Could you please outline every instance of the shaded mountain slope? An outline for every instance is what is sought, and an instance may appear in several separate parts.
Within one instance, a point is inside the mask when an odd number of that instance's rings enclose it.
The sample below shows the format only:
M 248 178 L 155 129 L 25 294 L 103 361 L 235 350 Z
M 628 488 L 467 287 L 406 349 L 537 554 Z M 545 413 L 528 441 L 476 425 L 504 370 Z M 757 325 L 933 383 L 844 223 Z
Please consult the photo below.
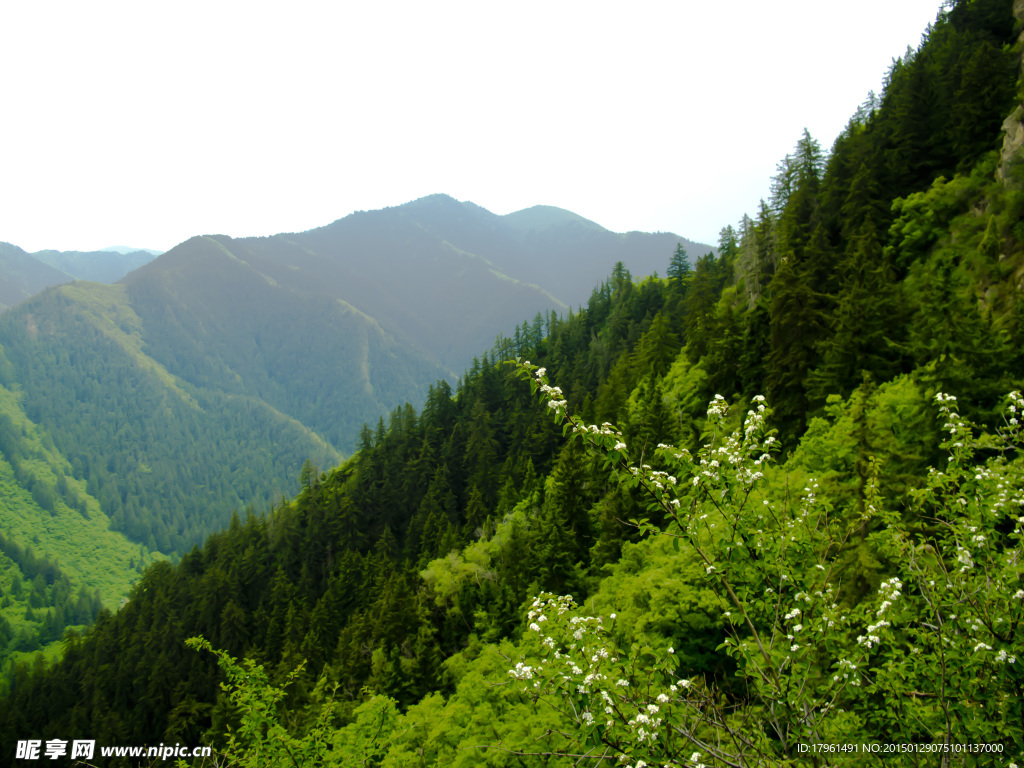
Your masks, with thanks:
M 564 303 L 575 308 L 585 304 L 594 288 L 610 273 L 617 262 L 621 262 L 636 277 L 641 278 L 657 272 L 664 273 L 670 257 L 680 242 L 693 259 L 714 250 L 710 245 L 696 243 L 673 233 L 615 233 L 574 213 L 552 206 L 541 205 L 500 216 L 470 202 L 459 202 L 446 195 L 433 195 L 393 208 L 386 209 L 379 214 L 415 221 L 416 225 L 466 251 L 484 256 L 498 270 L 518 280 L 538 285 Z
M 0 311 L 16 305 L 47 287 L 71 281 L 73 277 L 65 272 L 40 260 L 17 246 L 7 243 L 0 242 Z
M 306 254 L 279 243 L 273 261 L 245 246 L 249 244 L 222 237 L 193 238 L 127 278 L 124 287 L 143 324 L 148 354 L 182 379 L 199 388 L 260 399 L 312 428 L 332 444 L 351 451 L 359 426 L 405 400 L 420 402 L 430 381 L 449 373 L 424 352 L 386 331 L 377 320 L 332 293 L 329 274 L 319 284 Z M 297 267 L 293 254 L 302 255 L 306 261 Z

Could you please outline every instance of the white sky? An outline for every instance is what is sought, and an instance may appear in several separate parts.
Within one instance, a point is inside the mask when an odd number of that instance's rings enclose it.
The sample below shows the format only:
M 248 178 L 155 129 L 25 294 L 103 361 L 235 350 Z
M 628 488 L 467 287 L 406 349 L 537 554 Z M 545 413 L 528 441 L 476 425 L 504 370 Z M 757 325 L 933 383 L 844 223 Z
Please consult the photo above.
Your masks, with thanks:
M 195 234 L 263 235 L 314 228 L 357 211 L 395 205 L 440 191 L 503 214 L 540 203 L 564 207 L 616 231 L 671 231 L 695 240 L 716 243 L 720 228 L 755 210 L 780 159 L 793 148 L 805 125 L 827 150 L 871 88 L 878 92 L 890 60 L 919 43 L 941 0 L 678 0 L 674 2 L 446 1 L 219 2 L 215 0 L 55 2 L 0 2 L 0 239 L 33 251 L 48 248 L 85 250 L 120 244 L 164 250 Z

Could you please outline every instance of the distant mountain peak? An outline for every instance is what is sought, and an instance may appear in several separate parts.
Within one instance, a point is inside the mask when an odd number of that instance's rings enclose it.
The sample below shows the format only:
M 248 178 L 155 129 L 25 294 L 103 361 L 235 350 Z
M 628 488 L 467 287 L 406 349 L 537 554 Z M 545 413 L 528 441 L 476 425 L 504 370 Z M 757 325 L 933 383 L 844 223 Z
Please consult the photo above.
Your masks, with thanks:
M 414 206 L 418 205 L 438 202 L 463 204 L 453 197 L 445 193 L 435 193 L 415 199 L 398 207 Z
M 565 209 L 548 205 L 536 205 L 531 207 L 510 213 L 502 217 L 505 222 L 519 229 L 544 230 L 567 225 L 575 225 L 603 231 L 609 231 L 597 223 Z
M 111 246 L 99 249 L 100 252 L 111 252 L 123 255 L 139 252 L 147 253 L 154 257 L 161 255 L 164 251 L 120 245 L 118 246 Z
M 484 213 L 497 218 L 519 230 L 546 230 L 567 225 L 580 226 L 595 230 L 608 231 L 602 226 L 571 211 L 551 205 L 537 205 L 500 216 L 477 204 L 470 201 L 460 201 L 446 193 L 434 193 L 395 207 L 402 209 L 419 209 L 428 208 L 457 210 L 464 209 Z
M 393 207 L 402 210 L 421 210 L 425 209 L 444 210 L 458 210 L 469 209 L 481 211 L 487 210 L 469 201 L 461 201 L 445 193 L 433 193 Z

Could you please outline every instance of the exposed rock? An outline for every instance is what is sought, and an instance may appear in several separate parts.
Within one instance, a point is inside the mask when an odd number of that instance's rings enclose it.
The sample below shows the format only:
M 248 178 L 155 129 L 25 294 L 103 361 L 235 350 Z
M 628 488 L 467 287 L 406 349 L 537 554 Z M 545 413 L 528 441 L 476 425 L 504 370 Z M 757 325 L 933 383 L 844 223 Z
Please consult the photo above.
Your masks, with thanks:
M 1024 176 L 1019 169 L 1024 163 L 1024 156 L 1021 152 L 1021 148 L 1024 144 L 1024 105 L 1018 105 L 1002 124 L 1004 139 L 996 174 L 998 179 L 1008 184 L 1021 185 L 1024 181 Z M 1024 0 L 1013 0 L 1013 16 L 1019 22 L 1024 22 Z M 1021 51 L 1021 77 L 1024 78 L 1024 28 L 1018 38 L 1018 45 Z
M 1021 184 L 1020 172 L 1014 173 L 1015 167 L 1019 168 L 1024 162 L 1024 156 L 1021 152 L 1021 148 L 1024 144 L 1024 105 L 1019 105 L 1014 110 L 1004 121 L 1002 128 L 1004 132 L 1004 139 L 997 171 L 997 177 L 1006 183 Z M 1016 177 L 1011 183 L 1011 176 Z

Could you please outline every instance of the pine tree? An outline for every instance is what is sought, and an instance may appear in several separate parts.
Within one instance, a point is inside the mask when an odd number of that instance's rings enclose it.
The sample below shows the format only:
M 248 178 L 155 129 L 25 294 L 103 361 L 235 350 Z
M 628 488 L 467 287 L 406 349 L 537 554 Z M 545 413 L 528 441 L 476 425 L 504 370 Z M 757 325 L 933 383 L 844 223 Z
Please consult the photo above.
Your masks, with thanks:
M 848 395 L 859 383 L 863 373 L 869 374 L 877 381 L 887 381 L 902 368 L 906 317 L 903 312 L 898 286 L 893 280 L 891 268 L 886 264 L 877 234 L 869 218 L 864 222 L 858 237 L 851 243 L 852 253 L 844 265 L 842 285 L 835 312 L 831 316 L 831 334 L 820 343 L 821 364 L 809 377 L 809 399 L 821 406 L 829 394 Z
M 571 440 L 562 450 L 546 484 L 542 516 L 542 546 L 539 552 L 541 561 L 546 563 L 553 584 L 570 585 L 573 568 L 577 562 L 585 562 L 593 537 L 589 511 L 593 498 L 586 455 L 579 443 Z
M 809 406 L 806 389 L 808 375 L 819 363 L 818 346 L 827 335 L 827 318 L 834 271 L 826 234 L 819 217 L 819 194 L 823 157 L 819 146 L 806 130 L 796 147 L 792 165 L 792 185 L 777 223 L 779 266 L 770 283 L 770 351 L 766 364 L 766 384 L 784 435 L 790 437 L 802 432 L 808 422 Z
M 685 341 L 689 355 L 693 360 L 697 360 L 705 355 L 713 333 L 715 307 L 723 284 L 718 262 L 712 253 L 699 258 L 686 296 L 685 315 L 683 323 Z
M 655 317 L 650 328 L 641 339 L 638 345 L 637 356 L 638 369 L 637 373 L 641 376 L 664 376 L 679 352 L 680 346 L 680 339 L 671 329 L 668 318 L 659 312 Z

